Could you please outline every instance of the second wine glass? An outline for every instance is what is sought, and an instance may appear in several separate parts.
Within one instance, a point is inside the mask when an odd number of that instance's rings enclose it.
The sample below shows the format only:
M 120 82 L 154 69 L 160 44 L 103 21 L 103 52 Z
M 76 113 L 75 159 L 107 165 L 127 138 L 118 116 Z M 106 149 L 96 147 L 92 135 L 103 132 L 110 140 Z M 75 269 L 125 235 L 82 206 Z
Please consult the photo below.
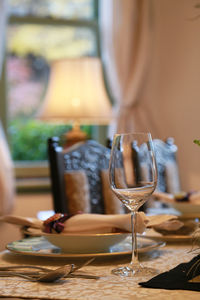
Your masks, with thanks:
M 149 275 L 155 275 L 156 271 L 150 268 L 144 267 L 139 263 L 137 245 L 137 214 L 138 210 L 148 199 L 155 189 L 157 184 L 157 172 L 154 152 L 152 139 L 150 133 L 129 133 L 125 134 L 116 134 L 113 140 L 109 168 L 110 187 L 123 204 L 131 213 L 132 241 L 132 258 L 130 264 L 124 267 L 120 267 L 112 271 L 114 274 L 124 276 L 134 276 L 138 275 L 142 276 Z

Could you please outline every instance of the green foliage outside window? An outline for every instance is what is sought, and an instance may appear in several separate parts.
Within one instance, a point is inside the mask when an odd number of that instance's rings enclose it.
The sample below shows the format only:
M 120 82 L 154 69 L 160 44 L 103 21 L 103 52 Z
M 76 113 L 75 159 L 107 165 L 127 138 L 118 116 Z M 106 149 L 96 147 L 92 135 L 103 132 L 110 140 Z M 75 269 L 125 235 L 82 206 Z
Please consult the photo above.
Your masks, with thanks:
M 11 152 L 13 160 L 18 161 L 39 161 L 47 159 L 47 141 L 49 137 L 56 136 L 61 136 L 68 131 L 71 127 L 68 125 L 57 125 L 47 124 L 33 119 L 29 121 L 20 119 L 16 119 L 11 123 L 9 127 L 10 143 Z M 90 138 L 91 130 L 91 126 L 83 126 L 83 129 L 88 135 Z

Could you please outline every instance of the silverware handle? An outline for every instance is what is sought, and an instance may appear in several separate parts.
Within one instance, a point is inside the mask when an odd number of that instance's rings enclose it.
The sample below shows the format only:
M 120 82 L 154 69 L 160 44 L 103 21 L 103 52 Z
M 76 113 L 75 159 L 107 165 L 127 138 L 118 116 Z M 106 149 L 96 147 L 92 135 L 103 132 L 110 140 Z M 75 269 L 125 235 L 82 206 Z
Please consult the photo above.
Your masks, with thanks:
M 13 277 L 17 276 L 15 277 L 20 277 L 26 279 L 30 281 L 38 281 L 34 278 L 30 277 L 30 276 L 15 272 L 3 271 L 4 272 L 0 272 L 0 276 L 3 277 Z
M 52 271 L 52 269 L 44 267 L 37 266 L 25 265 L 19 265 L 17 266 L 0 266 L 0 271 L 3 271 L 15 269 L 36 269 L 47 272 L 48 271 Z
M 95 280 L 100 279 L 100 276 L 93 275 L 87 274 L 78 274 L 70 273 L 70 274 L 65 276 L 65 278 L 78 278 L 93 279 L 97 279 Z

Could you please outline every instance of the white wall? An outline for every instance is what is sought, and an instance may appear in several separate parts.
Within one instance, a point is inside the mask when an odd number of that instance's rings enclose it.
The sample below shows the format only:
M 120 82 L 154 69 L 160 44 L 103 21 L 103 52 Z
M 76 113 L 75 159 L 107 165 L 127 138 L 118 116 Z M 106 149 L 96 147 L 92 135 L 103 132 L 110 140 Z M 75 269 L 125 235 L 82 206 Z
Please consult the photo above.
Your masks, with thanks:
M 200 12 L 200 9 L 195 9 L 194 4 L 198 1 L 186 0 L 153 0 L 153 21 L 152 28 L 154 32 L 151 66 L 147 82 L 142 94 L 142 100 L 144 108 L 149 115 L 153 122 L 152 129 L 150 128 L 156 135 L 154 138 L 158 137 L 164 139 L 169 136 L 173 136 L 178 147 L 178 157 L 181 175 L 182 186 L 184 190 L 195 189 L 200 189 L 200 147 L 194 144 L 193 140 L 200 137 L 200 17 L 195 20 L 190 20 Z

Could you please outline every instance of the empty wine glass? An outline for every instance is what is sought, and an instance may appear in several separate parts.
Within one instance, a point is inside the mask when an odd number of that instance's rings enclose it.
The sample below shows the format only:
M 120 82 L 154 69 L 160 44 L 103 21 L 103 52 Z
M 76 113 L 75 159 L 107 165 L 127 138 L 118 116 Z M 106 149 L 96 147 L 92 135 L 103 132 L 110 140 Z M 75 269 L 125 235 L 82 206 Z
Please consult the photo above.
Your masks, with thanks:
M 149 196 L 152 194 L 156 187 L 157 181 L 157 172 L 154 152 L 152 140 L 150 133 L 129 133 L 125 134 L 116 134 L 113 140 L 109 168 L 110 187 L 123 204 L 131 213 L 132 239 L 132 258 L 130 263 L 128 266 L 122 267 L 112 270 L 113 274 L 125 276 L 155 275 L 155 270 L 150 268 L 144 267 L 140 264 L 138 259 L 136 226 L 137 222 L 137 213 L 139 208 L 147 201 Z

